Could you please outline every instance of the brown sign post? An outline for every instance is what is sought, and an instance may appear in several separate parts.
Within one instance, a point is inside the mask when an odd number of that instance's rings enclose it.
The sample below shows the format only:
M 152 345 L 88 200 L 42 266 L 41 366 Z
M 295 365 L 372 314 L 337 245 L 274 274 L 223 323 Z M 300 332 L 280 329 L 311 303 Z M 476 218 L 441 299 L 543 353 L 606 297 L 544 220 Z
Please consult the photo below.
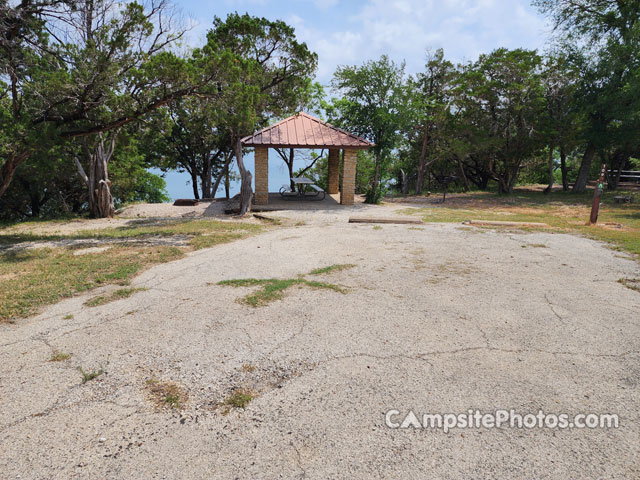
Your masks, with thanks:
M 593 225 L 597 223 L 600 205 L 600 198 L 603 192 L 604 186 L 604 182 L 606 171 L 606 163 L 603 163 L 597 185 L 594 193 L 591 212 L 590 217 L 590 224 Z

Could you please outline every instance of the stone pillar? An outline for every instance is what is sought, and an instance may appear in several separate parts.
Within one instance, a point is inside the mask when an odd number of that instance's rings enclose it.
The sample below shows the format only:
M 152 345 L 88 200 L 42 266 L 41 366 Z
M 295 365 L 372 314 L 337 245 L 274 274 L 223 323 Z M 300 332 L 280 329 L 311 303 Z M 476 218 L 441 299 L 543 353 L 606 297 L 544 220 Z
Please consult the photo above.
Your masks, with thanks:
M 264 147 L 256 147 L 254 155 L 255 161 L 254 175 L 255 177 L 255 196 L 254 203 L 257 205 L 264 205 L 268 204 L 268 148 Z
M 336 149 L 330 149 L 328 159 L 328 194 L 337 194 L 339 191 L 339 176 L 340 160 L 339 158 L 340 150 Z
M 342 180 L 340 202 L 343 205 L 353 205 L 354 203 L 356 168 L 356 150 L 350 149 L 344 149 Z

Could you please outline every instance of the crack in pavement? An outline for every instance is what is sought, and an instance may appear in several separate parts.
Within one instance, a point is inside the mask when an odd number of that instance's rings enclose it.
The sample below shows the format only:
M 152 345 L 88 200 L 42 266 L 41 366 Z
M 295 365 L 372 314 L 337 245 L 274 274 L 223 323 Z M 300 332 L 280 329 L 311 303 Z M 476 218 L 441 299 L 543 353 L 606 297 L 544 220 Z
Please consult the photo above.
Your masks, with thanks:
M 636 354 L 640 354 L 640 351 L 631 350 L 618 354 L 597 354 L 582 352 L 554 351 L 550 351 L 534 349 L 507 349 L 495 347 L 491 347 L 477 346 L 448 350 L 419 353 L 412 355 L 399 354 L 395 355 L 382 356 L 363 352 L 348 355 L 338 356 L 332 356 L 318 362 L 318 364 L 356 358 L 371 358 L 379 360 L 390 360 L 399 359 L 424 361 L 433 367 L 434 365 L 425 358 L 426 357 L 449 355 L 454 355 L 462 353 L 482 351 L 506 353 L 507 354 L 544 354 L 564 356 L 582 356 L 590 358 L 622 358 Z
M 33 413 L 25 416 L 13 422 L 0 426 L 0 434 L 32 418 L 45 418 L 52 414 L 83 404 L 93 404 L 93 403 L 102 405 L 106 404 L 110 404 L 120 408 L 133 408 L 137 410 L 131 414 L 140 413 L 140 405 L 126 404 L 121 404 L 113 400 L 103 399 L 94 399 L 90 400 L 84 399 L 69 403 L 64 403 L 65 399 L 74 391 L 78 388 L 82 386 L 82 384 L 79 384 L 70 386 L 65 393 L 52 405 L 39 412 Z M 119 421 L 122 418 L 118 417 L 111 423 L 113 424 Z
M 558 313 L 556 311 L 553 304 L 552 303 L 549 299 L 547 294 L 545 293 L 544 297 L 549 307 L 552 312 L 560 321 L 563 325 L 567 324 L 564 318 Z
M 297 467 L 301 470 L 302 474 L 301 474 L 300 478 L 306 478 L 306 470 L 303 466 L 302 464 L 302 460 L 300 452 L 296 445 L 291 440 L 289 444 L 292 447 L 295 452 L 296 456 L 296 463 Z

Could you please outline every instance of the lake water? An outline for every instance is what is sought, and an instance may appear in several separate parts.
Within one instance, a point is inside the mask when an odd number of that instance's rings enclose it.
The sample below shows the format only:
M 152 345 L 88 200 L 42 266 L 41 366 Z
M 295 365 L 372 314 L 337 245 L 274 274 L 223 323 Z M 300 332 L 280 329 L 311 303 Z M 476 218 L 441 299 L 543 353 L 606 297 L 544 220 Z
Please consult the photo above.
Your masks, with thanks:
M 187 172 L 180 173 L 176 171 L 170 171 L 163 175 L 167 183 L 167 191 L 172 201 L 181 198 L 193 198 L 193 191 L 190 176 Z M 271 192 L 278 191 L 283 184 L 288 183 L 288 170 L 283 160 L 274 152 L 270 150 L 269 163 L 269 188 Z M 252 151 L 243 157 L 246 166 L 253 174 L 254 170 L 254 157 Z M 231 181 L 230 195 L 232 196 L 238 193 L 240 189 L 240 181 Z M 298 169 L 303 167 L 307 164 L 302 160 L 298 162 L 294 162 L 294 169 Z M 221 184 L 216 195 L 224 197 L 224 185 Z M 237 174 L 237 165 L 234 159 L 232 163 L 232 169 Z M 157 174 L 163 174 L 159 169 L 150 169 L 151 172 Z M 255 191 L 255 185 L 253 187 Z

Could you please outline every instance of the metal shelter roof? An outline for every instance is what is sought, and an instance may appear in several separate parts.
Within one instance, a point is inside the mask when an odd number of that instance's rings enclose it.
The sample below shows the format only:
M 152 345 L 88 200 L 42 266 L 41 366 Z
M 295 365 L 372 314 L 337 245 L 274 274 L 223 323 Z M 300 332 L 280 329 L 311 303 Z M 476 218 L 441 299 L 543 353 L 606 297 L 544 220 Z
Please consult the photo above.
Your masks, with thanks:
M 364 149 L 371 148 L 374 144 L 364 139 L 333 126 L 315 117 L 300 111 L 299 113 L 278 122 L 242 139 L 243 146 L 252 147 L 283 148 L 311 148 Z

